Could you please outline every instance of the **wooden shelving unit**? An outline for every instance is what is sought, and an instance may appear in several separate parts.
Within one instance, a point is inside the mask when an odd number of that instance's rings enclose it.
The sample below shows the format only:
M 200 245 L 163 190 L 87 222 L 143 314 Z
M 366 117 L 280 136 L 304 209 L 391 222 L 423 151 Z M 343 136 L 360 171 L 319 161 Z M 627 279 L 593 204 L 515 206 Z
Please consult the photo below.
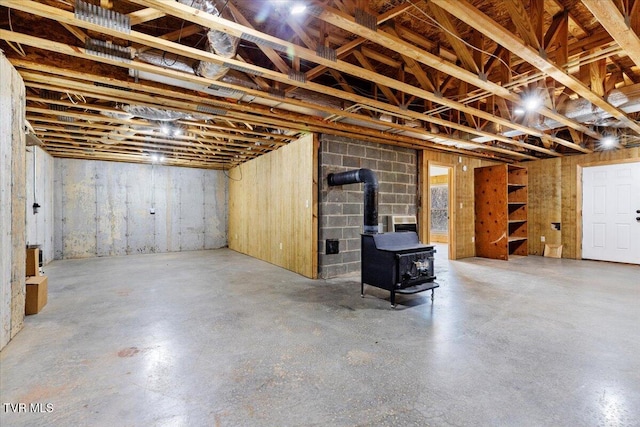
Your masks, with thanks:
M 527 176 L 527 171 L 524 167 L 512 165 L 497 165 L 474 169 L 475 205 L 475 234 L 476 256 L 498 259 L 508 260 L 510 255 L 528 255 L 527 205 L 528 201 Z

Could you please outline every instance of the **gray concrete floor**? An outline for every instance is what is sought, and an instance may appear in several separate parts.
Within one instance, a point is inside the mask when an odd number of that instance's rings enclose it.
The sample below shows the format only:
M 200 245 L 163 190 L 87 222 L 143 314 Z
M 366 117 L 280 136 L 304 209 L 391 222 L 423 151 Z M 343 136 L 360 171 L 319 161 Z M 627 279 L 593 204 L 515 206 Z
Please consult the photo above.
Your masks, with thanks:
M 58 261 L 45 267 L 49 278 L 49 303 L 40 314 L 27 317 L 24 330 L 1 352 L 2 425 L 204 426 L 640 426 L 640 268 L 636 266 L 524 256 L 506 262 L 475 258 L 451 262 L 440 257 L 436 262 L 439 287 L 432 305 L 428 293 L 400 297 L 397 309 L 390 309 L 387 292 L 367 286 L 365 299 L 360 298 L 357 277 L 314 281 L 226 249 L 209 251 Z M 42 412 L 13 412 L 8 403 L 42 404 Z

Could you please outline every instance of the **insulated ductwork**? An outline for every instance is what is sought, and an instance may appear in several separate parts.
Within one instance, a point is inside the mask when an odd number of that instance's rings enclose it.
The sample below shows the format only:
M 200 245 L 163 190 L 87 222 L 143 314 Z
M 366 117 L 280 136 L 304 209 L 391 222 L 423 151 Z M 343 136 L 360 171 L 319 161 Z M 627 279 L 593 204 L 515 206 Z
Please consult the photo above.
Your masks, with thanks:
M 225 58 L 231 58 L 235 56 L 239 42 L 238 38 L 217 30 L 209 30 L 207 33 L 207 50 Z M 223 7 L 220 12 L 216 6 L 214 1 L 208 0 L 179 0 L 179 2 L 212 15 L 219 16 L 222 14 L 225 19 L 233 20 L 233 17 L 227 8 Z M 197 66 L 195 70 L 197 75 L 214 80 L 222 78 L 228 72 L 228 67 L 213 63 L 202 61 Z
M 186 118 L 190 115 L 187 113 L 177 111 L 144 106 L 130 105 L 124 105 L 122 109 L 133 116 L 155 121 L 173 121 Z
M 584 99 L 568 100 L 558 110 L 559 113 L 572 120 L 585 125 L 591 125 L 601 127 L 626 127 L 626 125 L 603 110 L 594 106 L 588 101 Z M 607 102 L 628 114 L 636 113 L 640 111 L 640 83 L 635 85 L 613 90 L 607 95 Z M 543 120 L 528 124 L 532 128 L 543 130 L 551 130 L 565 126 L 564 124 L 548 118 L 544 118 Z M 501 132 L 496 129 L 485 129 L 489 132 L 496 132 L 506 137 L 512 138 L 516 136 L 523 135 L 523 131 L 511 130 L 505 132 Z M 473 139 L 474 142 L 486 142 L 491 139 L 484 137 L 478 137 Z
M 337 186 L 356 183 L 364 183 L 364 233 L 369 234 L 377 234 L 378 230 L 378 181 L 375 173 L 369 169 L 360 169 L 328 175 L 328 186 Z

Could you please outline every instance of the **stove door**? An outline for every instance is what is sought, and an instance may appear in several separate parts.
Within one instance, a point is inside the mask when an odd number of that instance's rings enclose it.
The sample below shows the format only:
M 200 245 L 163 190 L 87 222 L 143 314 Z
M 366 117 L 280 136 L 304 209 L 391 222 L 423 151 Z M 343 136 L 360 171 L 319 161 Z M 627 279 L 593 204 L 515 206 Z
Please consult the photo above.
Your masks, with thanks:
M 396 283 L 396 288 L 404 288 L 430 281 L 435 280 L 434 269 L 434 265 L 433 250 L 428 251 L 424 251 L 396 254 L 397 260 L 397 276 L 398 283 Z

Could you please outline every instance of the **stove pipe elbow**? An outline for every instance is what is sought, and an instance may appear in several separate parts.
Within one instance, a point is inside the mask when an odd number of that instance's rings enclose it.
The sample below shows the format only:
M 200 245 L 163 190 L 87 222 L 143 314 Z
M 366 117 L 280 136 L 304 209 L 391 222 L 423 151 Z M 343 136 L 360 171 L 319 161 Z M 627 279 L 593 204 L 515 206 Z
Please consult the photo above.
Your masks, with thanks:
M 329 174 L 327 178 L 329 186 L 337 186 L 355 183 L 364 183 L 364 234 L 377 234 L 378 230 L 378 182 L 376 174 L 369 169 L 364 168 L 345 172 L 333 174 Z

